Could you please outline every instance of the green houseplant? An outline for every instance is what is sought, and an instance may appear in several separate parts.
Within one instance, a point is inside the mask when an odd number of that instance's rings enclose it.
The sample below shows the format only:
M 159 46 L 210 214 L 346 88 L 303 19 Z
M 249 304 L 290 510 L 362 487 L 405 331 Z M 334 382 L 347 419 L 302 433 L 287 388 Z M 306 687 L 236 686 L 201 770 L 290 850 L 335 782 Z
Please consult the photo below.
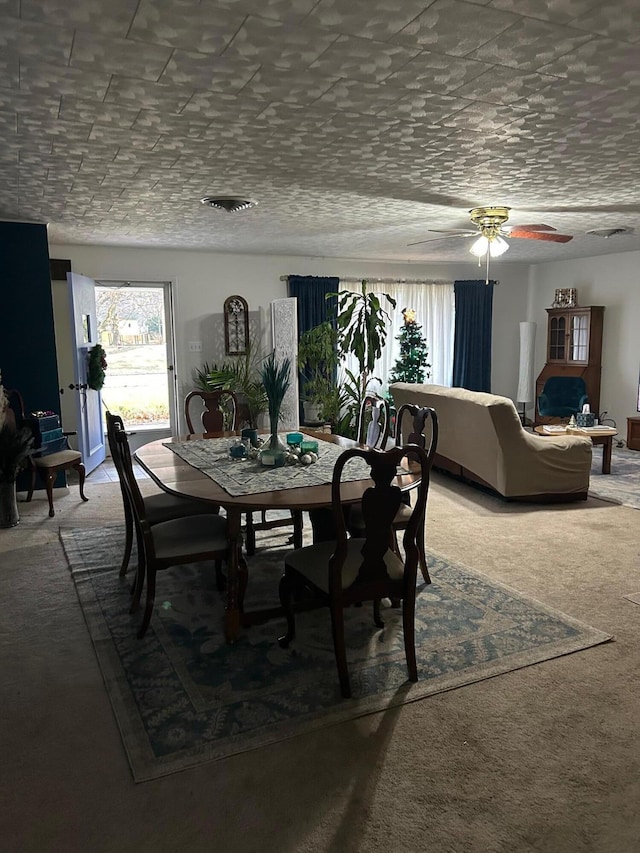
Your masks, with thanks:
M 239 398 L 239 418 L 242 424 L 252 428 L 258 428 L 258 420 L 267 410 L 268 402 L 260 374 L 262 359 L 257 348 L 250 344 L 243 355 L 227 358 L 220 366 L 206 362 L 201 368 L 196 368 L 192 374 L 195 386 L 203 391 L 222 390 L 232 390 Z
M 343 422 L 343 434 L 354 438 L 358 414 L 373 376 L 375 362 L 380 358 L 387 336 L 387 322 L 391 318 L 382 306 L 381 297 L 395 309 L 396 301 L 387 294 L 379 295 L 368 289 L 366 279 L 362 279 L 360 291 L 338 291 L 338 305 L 337 327 L 338 335 L 338 358 L 351 354 L 358 361 L 358 376 L 346 368 L 345 372 L 347 377 L 344 387 L 347 398 L 346 416 Z
M 337 329 L 328 320 L 300 334 L 298 349 L 298 365 L 303 377 L 302 399 L 305 406 L 305 420 L 310 421 L 323 420 L 330 423 L 333 430 L 339 425 L 342 411 L 347 401 L 345 391 L 336 380 L 339 359 L 337 347 L 338 341 Z
M 19 516 L 16 498 L 16 477 L 21 470 L 25 468 L 32 453 L 33 435 L 30 429 L 26 427 L 17 427 L 13 415 L 9 408 L 9 400 L 2 384 L 0 374 L 0 528 L 15 526 L 19 521 Z
M 261 379 L 267 397 L 270 426 L 270 438 L 268 447 L 262 451 L 261 460 L 266 465 L 280 466 L 284 464 L 286 454 L 279 441 L 278 432 L 278 424 L 280 420 L 282 404 L 291 382 L 291 361 L 286 357 L 278 364 L 273 351 L 265 361 L 261 369 Z

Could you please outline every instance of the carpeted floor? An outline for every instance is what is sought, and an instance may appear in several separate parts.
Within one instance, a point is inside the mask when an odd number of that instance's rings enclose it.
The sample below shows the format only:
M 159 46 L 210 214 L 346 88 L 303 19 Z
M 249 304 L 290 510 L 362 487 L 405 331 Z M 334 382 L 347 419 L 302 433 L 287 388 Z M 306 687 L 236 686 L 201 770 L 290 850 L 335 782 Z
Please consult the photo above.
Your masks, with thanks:
M 640 510 L 640 452 L 614 447 L 612 451 L 611 474 L 602 474 L 602 447 L 594 447 L 589 492 L 593 496 Z
M 468 568 L 434 555 L 429 556 L 432 585 L 419 585 L 416 608 L 416 643 L 419 681 L 414 685 L 407 681 L 400 609 L 383 608 L 384 630 L 375 629 L 370 605 L 346 610 L 345 621 L 353 699 L 345 700 L 340 695 L 327 610 L 323 609 L 298 615 L 296 640 L 287 651 L 278 647 L 277 634 L 285 629 L 282 618 L 243 631 L 236 645 L 226 645 L 223 633 L 224 595 L 216 590 L 213 564 L 174 567 L 159 576 L 156 608 L 149 631 L 142 642 L 134 634 L 141 615 L 129 616 L 129 582 L 118 575 L 124 536 L 123 526 L 62 530 L 62 540 L 135 780 L 144 781 L 213 759 L 217 759 L 422 698 L 605 642 L 610 636 L 529 599 Z M 282 535 L 258 533 L 258 553 L 251 559 L 247 609 L 277 606 L 277 591 L 285 554 Z
M 20 505 L 20 526 L 0 533 L 0 668 L 0 748 L 0 834 L 2 849 L 15 853 L 158 853 L 228 851 L 235 853 L 449 853 L 637 853 L 640 846 L 640 740 L 636 736 L 638 714 L 640 607 L 624 597 L 639 592 L 640 531 L 637 510 L 595 499 L 560 506 L 512 505 L 436 474 L 428 502 L 428 546 L 451 561 L 469 565 L 493 580 L 614 636 L 615 641 L 332 726 L 137 785 L 133 779 L 59 537 L 59 529 L 94 527 L 123 521 L 119 486 L 87 479 L 88 504 L 78 500 L 77 489 L 56 497 L 56 518 L 48 519 L 45 500 Z

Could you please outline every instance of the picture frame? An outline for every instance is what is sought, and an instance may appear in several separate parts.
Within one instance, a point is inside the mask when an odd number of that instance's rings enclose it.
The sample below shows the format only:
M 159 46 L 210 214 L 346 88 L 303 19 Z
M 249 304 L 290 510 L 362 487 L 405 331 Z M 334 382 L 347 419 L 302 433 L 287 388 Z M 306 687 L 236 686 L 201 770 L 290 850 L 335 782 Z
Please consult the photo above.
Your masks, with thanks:
M 249 314 L 247 301 L 240 295 L 232 295 L 225 300 L 223 309 L 224 317 L 225 355 L 245 355 L 249 345 Z
M 566 308 L 570 308 L 577 307 L 577 288 L 560 288 L 555 290 L 555 297 L 552 306 L 553 308 L 557 308 L 561 307 Z

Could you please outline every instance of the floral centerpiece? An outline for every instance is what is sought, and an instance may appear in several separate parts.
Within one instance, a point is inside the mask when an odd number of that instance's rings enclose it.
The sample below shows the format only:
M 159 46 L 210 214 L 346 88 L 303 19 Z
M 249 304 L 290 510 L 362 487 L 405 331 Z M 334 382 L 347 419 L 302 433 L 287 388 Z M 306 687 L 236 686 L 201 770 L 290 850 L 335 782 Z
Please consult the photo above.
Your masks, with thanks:
M 13 414 L 10 410 L 8 396 L 2 384 L 2 378 L 0 372 L 0 527 L 11 527 L 18 523 L 19 517 L 16 500 L 16 494 L 15 483 L 18 473 L 25 467 L 32 452 L 33 438 L 31 430 L 26 427 L 17 427 Z

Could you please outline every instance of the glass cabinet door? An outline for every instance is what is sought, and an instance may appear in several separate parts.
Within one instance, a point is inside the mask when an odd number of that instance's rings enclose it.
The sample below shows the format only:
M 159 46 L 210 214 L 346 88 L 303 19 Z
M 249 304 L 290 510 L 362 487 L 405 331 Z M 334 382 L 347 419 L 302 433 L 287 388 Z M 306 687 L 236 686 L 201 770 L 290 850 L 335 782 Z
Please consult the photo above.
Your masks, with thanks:
M 549 327 L 548 346 L 549 350 L 548 357 L 548 361 L 565 361 L 566 331 L 566 317 L 562 316 L 550 317 Z
M 570 332 L 570 340 L 569 361 L 588 363 L 589 334 L 589 327 L 588 316 L 585 314 L 575 314 L 571 317 Z

